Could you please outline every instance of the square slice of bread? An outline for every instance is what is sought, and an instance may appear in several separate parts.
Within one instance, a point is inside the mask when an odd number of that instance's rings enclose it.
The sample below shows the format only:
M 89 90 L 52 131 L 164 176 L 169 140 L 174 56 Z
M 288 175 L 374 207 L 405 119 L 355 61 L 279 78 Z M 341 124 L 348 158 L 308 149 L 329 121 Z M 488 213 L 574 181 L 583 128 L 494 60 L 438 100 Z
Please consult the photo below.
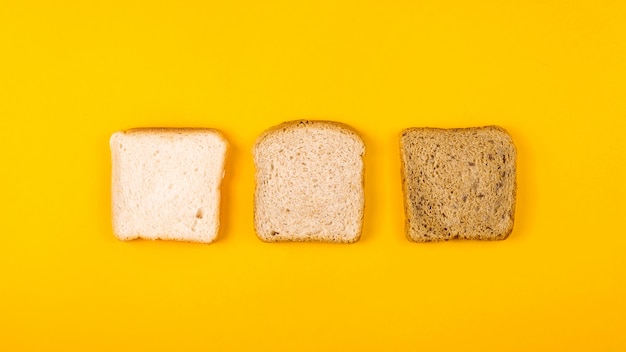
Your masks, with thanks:
M 349 243 L 357 241 L 361 235 L 364 206 L 363 171 L 364 144 L 359 136 L 352 128 L 335 122 L 298 120 L 278 125 L 265 132 L 258 138 L 253 150 L 256 173 L 256 186 L 254 204 L 254 223 L 257 234 L 260 239 L 267 242 L 286 241 L 311 241 Z
M 507 238 L 513 229 L 516 191 L 516 150 L 510 135 L 503 129 L 496 126 L 455 129 L 413 128 L 404 130 L 401 136 L 402 179 L 406 217 L 406 233 L 409 240 L 417 242 L 442 241 L 451 239 L 500 240 Z
M 227 143 L 220 133 L 211 129 L 134 129 L 126 131 L 114 133 L 110 140 L 112 159 L 112 212 L 114 233 L 121 240 L 130 240 L 138 238 L 172 240 L 209 243 L 215 240 L 219 227 L 220 187 L 224 172 Z

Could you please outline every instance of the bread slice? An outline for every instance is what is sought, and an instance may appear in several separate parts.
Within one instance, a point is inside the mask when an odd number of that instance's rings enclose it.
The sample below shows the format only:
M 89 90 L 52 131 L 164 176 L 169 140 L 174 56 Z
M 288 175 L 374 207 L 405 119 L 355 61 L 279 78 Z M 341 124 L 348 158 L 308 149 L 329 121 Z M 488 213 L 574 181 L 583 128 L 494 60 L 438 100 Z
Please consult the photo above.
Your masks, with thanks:
M 227 148 L 227 143 L 219 132 L 209 129 L 135 129 L 127 131 L 114 133 L 109 141 L 112 155 L 112 212 L 114 233 L 121 240 L 131 240 L 136 238 L 173 240 L 209 243 L 215 240 L 219 227 L 220 185 L 224 174 L 224 166 Z
M 406 217 L 406 232 L 408 239 L 415 242 L 442 241 L 451 239 L 500 240 L 507 238 L 513 229 L 516 191 L 516 150 L 510 135 L 503 129 L 496 126 L 459 129 L 412 128 L 404 130 L 401 136 L 402 179 Z
M 267 242 L 286 241 L 312 241 L 350 243 L 358 240 L 361 235 L 364 206 L 363 167 L 364 144 L 359 136 L 352 128 L 335 122 L 298 120 L 281 124 L 263 133 L 258 139 L 253 149 L 254 161 L 256 169 L 256 186 L 254 204 L 254 223 L 257 234 L 260 239 Z

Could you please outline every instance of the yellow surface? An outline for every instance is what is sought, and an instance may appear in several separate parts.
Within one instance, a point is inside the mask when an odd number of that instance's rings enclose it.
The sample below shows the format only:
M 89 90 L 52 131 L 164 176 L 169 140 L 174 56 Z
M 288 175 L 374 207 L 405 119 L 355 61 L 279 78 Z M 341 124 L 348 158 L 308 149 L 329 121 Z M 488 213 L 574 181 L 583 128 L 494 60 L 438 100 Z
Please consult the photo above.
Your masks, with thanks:
M 354 2 L 282 1 L 242 2 L 174 1 L 0 1 L 0 199 L 0 350 L 385 350 L 570 351 L 577 350 L 626 351 L 626 238 L 624 229 L 626 100 L 626 4 L 622 1 L 370 1 Z M 269 126 L 295 118 L 332 119 L 350 124 L 361 132 L 366 143 L 366 211 L 362 240 L 354 245 L 306 244 L 264 244 L 255 237 L 252 224 L 253 172 L 251 149 L 256 136 Z M 509 130 L 518 148 L 518 200 L 514 232 L 507 241 L 413 244 L 404 239 L 398 139 L 400 129 L 411 126 L 459 127 L 498 124 Z M 110 211 L 110 157 L 107 139 L 115 130 L 155 126 L 220 128 L 232 145 L 224 189 L 222 239 L 211 245 L 148 241 L 118 242 L 112 234 Z

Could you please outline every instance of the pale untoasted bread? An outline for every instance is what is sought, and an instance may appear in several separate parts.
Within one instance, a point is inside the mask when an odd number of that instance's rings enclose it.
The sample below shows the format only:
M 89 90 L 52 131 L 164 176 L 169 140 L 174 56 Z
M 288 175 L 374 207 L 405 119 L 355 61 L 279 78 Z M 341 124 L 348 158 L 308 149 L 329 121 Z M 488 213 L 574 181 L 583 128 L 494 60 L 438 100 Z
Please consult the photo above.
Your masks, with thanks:
M 302 120 L 284 123 L 265 132 L 258 138 L 253 151 L 256 170 L 256 183 L 254 213 L 254 224 L 258 237 L 264 241 L 316 241 L 349 243 L 357 241 L 361 234 L 364 205 L 363 174 L 363 157 L 365 149 L 363 142 L 356 132 L 347 126 L 335 122 Z
M 209 243 L 215 240 L 219 227 L 220 186 L 224 173 L 224 166 L 227 144 L 224 138 L 217 131 L 209 129 L 135 129 L 127 131 L 114 133 L 110 140 L 112 159 L 112 201 L 113 231 L 120 240 L 129 240 L 139 238 L 187 241 Z
M 516 149 L 510 136 L 504 129 L 494 126 L 476 128 L 456 129 L 412 128 L 402 132 L 401 139 L 402 178 L 406 215 L 406 234 L 409 239 L 417 242 L 442 241 L 454 238 L 484 240 L 499 240 L 507 238 L 513 229 L 516 191 Z

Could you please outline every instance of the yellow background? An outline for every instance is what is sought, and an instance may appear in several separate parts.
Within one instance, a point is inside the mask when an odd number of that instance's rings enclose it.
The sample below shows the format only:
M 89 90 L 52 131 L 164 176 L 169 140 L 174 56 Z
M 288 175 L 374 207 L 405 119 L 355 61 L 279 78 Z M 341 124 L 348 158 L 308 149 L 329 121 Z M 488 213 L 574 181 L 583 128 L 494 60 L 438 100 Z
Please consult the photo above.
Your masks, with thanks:
M 0 215 L 0 350 L 385 350 L 472 350 L 485 351 L 570 350 L 626 350 L 626 235 L 624 230 L 626 99 L 626 4 L 622 1 L 265 1 L 259 2 L 159 1 L 0 1 Z M 264 244 L 255 237 L 252 219 L 253 179 L 252 146 L 257 135 L 274 124 L 297 118 L 330 119 L 350 124 L 362 133 L 366 146 L 366 210 L 362 240 L 352 245 L 310 244 Z M 498 124 L 509 130 L 518 148 L 518 200 L 514 232 L 506 241 L 415 244 L 404 239 L 398 139 L 401 128 L 413 126 L 464 127 Z M 231 152 L 223 192 L 221 239 L 210 245 L 156 241 L 117 242 L 111 231 L 109 136 L 118 129 L 153 127 L 212 127 L 221 130 L 230 142 Z

